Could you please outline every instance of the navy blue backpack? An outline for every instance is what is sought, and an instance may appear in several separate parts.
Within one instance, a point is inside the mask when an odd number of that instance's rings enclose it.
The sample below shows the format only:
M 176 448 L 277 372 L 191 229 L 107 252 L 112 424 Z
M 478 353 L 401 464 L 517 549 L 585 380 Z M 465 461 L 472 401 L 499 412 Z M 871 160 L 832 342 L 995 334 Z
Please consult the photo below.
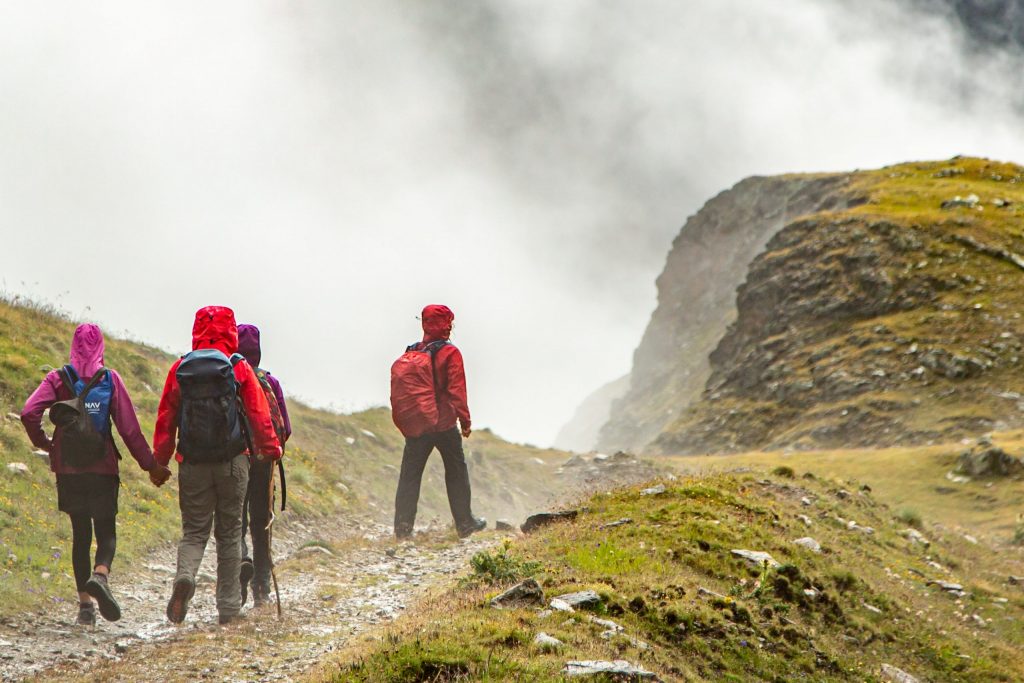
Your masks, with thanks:
M 245 359 L 239 354 L 233 354 L 230 358 L 217 349 L 199 349 L 184 355 L 175 373 L 180 388 L 179 429 L 177 449 L 187 463 L 216 463 L 230 460 L 244 451 L 248 440 L 247 426 L 238 393 L 239 386 L 234 374 L 234 365 Z

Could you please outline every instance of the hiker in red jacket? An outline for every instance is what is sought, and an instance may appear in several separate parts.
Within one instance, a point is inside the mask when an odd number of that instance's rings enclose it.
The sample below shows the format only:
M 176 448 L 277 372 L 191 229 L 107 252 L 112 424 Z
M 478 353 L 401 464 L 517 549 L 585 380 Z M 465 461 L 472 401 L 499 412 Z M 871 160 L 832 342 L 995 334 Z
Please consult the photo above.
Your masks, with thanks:
M 212 527 L 217 541 L 217 578 L 216 601 L 220 624 L 226 624 L 238 618 L 241 607 L 239 577 L 241 558 L 242 510 L 250 467 L 246 455 L 247 443 L 251 442 L 256 460 L 278 459 L 282 452 L 271 419 L 265 395 L 250 365 L 238 353 L 238 333 L 232 309 L 212 305 L 197 311 L 193 328 L 193 351 L 172 364 L 160 400 L 153 442 L 156 461 L 166 465 L 174 454 L 179 464 L 179 501 L 182 517 L 182 538 L 178 546 L 177 572 L 166 613 L 170 622 L 182 623 L 195 590 L 195 579 Z
M 71 343 L 69 364 L 49 373 L 27 401 L 20 417 L 33 446 L 49 453 L 50 467 L 56 477 L 58 509 L 70 517 L 72 529 L 72 564 L 79 597 L 78 625 L 94 626 L 96 622 L 96 599 L 102 616 L 111 622 L 120 619 L 121 611 L 109 587 L 109 574 L 116 550 L 116 519 L 118 504 L 120 455 L 111 434 L 110 422 L 116 427 L 129 451 L 141 469 L 148 471 L 154 484 L 161 486 L 170 474 L 169 470 L 155 463 L 151 450 L 142 432 L 128 391 L 118 373 L 104 365 L 104 341 L 100 328 L 93 324 L 82 324 L 76 329 Z M 42 417 L 48 408 L 54 416 L 54 403 L 67 400 L 86 392 L 86 408 L 103 440 L 103 447 L 91 460 L 81 461 L 73 443 L 65 443 L 66 427 L 56 426 L 51 440 L 42 429 Z M 96 540 L 95 562 L 89 561 L 94 529 Z
M 449 341 L 455 316 L 446 305 L 430 305 L 424 308 L 421 316 L 423 339 L 407 349 L 407 353 L 426 352 L 432 354 L 433 376 L 433 393 L 436 404 L 436 421 L 427 427 L 410 431 L 399 416 L 398 403 L 403 401 L 393 377 L 392 390 L 393 416 L 406 438 L 395 504 L 394 533 L 399 540 L 410 537 L 413 531 L 423 472 L 428 458 L 435 447 L 440 451 L 445 469 L 445 482 L 451 510 L 459 537 L 465 537 L 486 527 L 486 519 L 474 517 L 471 510 L 471 492 L 469 476 L 461 440 L 471 435 L 471 419 L 467 398 L 466 380 L 462 353 Z

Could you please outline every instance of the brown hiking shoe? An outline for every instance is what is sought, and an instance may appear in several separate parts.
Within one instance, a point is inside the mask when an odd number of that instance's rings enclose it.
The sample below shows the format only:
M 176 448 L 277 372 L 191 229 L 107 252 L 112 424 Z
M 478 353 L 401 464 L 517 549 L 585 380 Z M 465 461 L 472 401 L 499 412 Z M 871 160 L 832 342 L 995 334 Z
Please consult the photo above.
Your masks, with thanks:
M 166 615 L 169 621 L 178 625 L 183 622 L 187 613 L 190 601 L 194 595 L 195 591 L 195 583 L 190 577 L 184 576 L 175 580 L 172 590 L 172 594 L 166 609 Z

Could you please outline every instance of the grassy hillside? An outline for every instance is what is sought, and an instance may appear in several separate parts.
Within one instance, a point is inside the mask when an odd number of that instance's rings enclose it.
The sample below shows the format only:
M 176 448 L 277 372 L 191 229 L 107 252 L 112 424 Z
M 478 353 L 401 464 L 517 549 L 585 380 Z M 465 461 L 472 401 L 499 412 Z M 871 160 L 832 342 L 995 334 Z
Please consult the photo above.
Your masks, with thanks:
M 0 417 L 0 451 L 0 606 L 0 614 L 73 596 L 73 582 L 70 576 L 70 526 L 65 515 L 57 512 L 53 476 L 31 447 L 16 414 L 48 369 L 66 364 L 74 324 L 52 309 L 23 301 L 0 301 Z M 280 520 L 284 528 L 292 518 L 335 518 L 342 515 L 389 521 L 403 442 L 384 408 L 343 416 L 314 409 L 294 401 L 289 404 L 295 432 L 287 450 L 289 510 Z M 510 444 L 483 430 L 466 441 L 476 511 L 492 519 L 503 516 L 518 520 L 544 503 L 558 486 L 554 472 L 568 455 Z M 176 538 L 180 526 L 175 479 L 160 490 L 153 488 L 118 439 L 122 454 L 118 565 L 121 569 L 141 560 L 149 547 Z M 107 337 L 105 361 L 123 376 L 137 408 L 146 435 L 151 437 L 160 391 L 173 356 L 152 347 Z M 450 519 L 439 457 L 432 459 L 424 479 L 419 520 L 438 517 L 446 525 Z M 11 462 L 25 463 L 30 470 L 24 475 L 12 474 L 6 467 Z M 183 343 L 187 343 L 188 321 L 183 322 Z
M 1020 389 L 1024 384 L 1024 326 L 1021 319 L 1024 297 L 1024 168 L 982 159 L 957 158 L 946 162 L 909 163 L 851 175 L 839 194 L 847 198 L 836 207 L 796 218 L 779 231 L 754 261 L 737 296 L 737 318 L 711 355 L 711 373 L 703 396 L 663 431 L 652 447 L 662 453 L 733 452 L 790 446 L 806 449 L 936 443 L 1024 426 Z
M 639 488 L 622 489 L 586 500 L 578 521 L 549 527 L 492 555 L 462 584 L 438 595 L 390 632 L 347 654 L 324 674 L 325 680 L 350 681 L 560 680 L 566 661 L 624 659 L 670 681 L 883 681 L 882 665 L 896 666 L 923 681 L 1014 681 L 1024 679 L 1024 591 L 1006 581 L 1021 566 L 1021 550 L 976 544 L 941 526 L 915 520 L 930 546 L 907 538 L 908 523 L 899 510 L 886 506 L 877 494 L 804 471 L 802 460 L 794 471 L 733 473 L 665 481 L 665 493 L 641 496 Z M 538 578 L 548 598 L 591 588 L 602 597 L 599 605 L 570 614 L 536 608 L 496 610 L 486 601 L 514 579 L 498 579 L 497 567 Z M 782 566 L 759 569 L 732 554 L 733 549 L 768 551 Z M 541 631 L 564 643 L 551 651 L 532 642 Z M 964 595 L 947 593 L 932 580 L 962 583 Z M 810 536 L 822 545 L 820 554 L 793 542 Z M 592 617 L 614 621 L 624 630 L 612 634 Z M 612 527 L 604 526 L 626 517 L 631 522 Z

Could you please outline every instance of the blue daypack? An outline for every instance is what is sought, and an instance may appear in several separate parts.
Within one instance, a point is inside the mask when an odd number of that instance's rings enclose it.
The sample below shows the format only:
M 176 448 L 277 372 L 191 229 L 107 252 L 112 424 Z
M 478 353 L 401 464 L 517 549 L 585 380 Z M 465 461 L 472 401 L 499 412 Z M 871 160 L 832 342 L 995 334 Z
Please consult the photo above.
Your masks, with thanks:
M 113 390 L 113 383 L 109 371 L 102 367 L 97 372 L 103 376 L 96 384 L 89 383 L 92 387 L 88 392 L 84 401 L 84 405 L 96 431 L 105 436 L 111 435 L 110 415 Z M 62 370 L 76 397 L 80 395 L 88 384 L 79 377 L 73 366 L 69 364 L 64 366 Z
M 60 456 L 65 465 L 79 469 L 89 468 L 104 459 L 111 437 L 110 418 L 111 403 L 113 392 L 113 382 L 109 371 L 101 367 L 87 383 L 80 378 L 72 365 L 66 365 L 59 372 L 62 382 L 72 395 L 72 399 L 53 403 L 49 411 L 50 419 L 58 427 L 60 436 Z

